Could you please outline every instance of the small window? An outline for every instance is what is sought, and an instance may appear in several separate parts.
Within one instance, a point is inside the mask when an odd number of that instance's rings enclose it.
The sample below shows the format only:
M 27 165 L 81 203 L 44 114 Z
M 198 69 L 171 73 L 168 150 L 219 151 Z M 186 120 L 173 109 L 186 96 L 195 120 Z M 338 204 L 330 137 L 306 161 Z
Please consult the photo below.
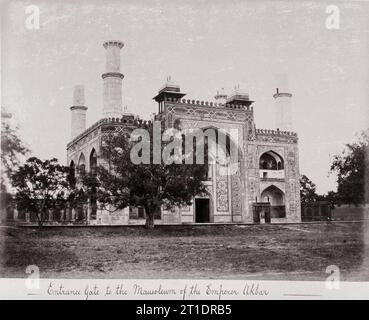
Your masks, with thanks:
M 138 218 L 140 219 L 144 219 L 145 217 L 145 211 L 143 207 L 139 207 L 138 210 Z
M 160 220 L 161 218 L 161 210 L 160 210 L 154 213 L 154 219 Z
M 129 210 L 129 218 L 132 219 L 137 219 L 138 217 L 138 213 L 137 208 L 133 207 L 130 207 Z

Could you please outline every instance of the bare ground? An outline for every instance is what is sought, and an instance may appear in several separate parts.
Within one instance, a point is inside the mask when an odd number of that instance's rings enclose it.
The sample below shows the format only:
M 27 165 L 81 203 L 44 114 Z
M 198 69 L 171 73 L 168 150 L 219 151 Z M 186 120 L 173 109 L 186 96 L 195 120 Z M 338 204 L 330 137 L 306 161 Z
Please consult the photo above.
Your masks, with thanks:
M 38 265 L 42 278 L 179 278 L 202 279 L 206 278 L 237 279 L 254 279 L 263 280 L 272 279 L 295 280 L 323 280 L 328 276 L 325 272 L 327 266 L 336 265 L 340 268 L 342 280 L 369 280 L 369 243 L 365 235 L 369 230 L 369 223 L 338 223 L 270 225 L 157 226 L 154 230 L 147 230 L 142 227 L 51 227 L 40 230 L 33 228 L 24 228 L 0 227 L 0 239 L 3 251 L 0 263 L 0 277 L 26 277 L 25 268 L 29 265 Z

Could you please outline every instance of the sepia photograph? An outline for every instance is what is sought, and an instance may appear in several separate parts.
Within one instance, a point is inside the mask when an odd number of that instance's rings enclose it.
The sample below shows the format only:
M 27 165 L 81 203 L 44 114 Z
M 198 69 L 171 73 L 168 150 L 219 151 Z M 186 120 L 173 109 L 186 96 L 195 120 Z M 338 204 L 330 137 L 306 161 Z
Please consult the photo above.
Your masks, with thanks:
M 304 297 L 327 299 L 369 299 L 369 2 L 365 1 L 263 0 L 203 1 L 85 0 L 14 0 L 1 2 L 1 137 L 0 298 L 39 299 L 237 299 L 284 299 Z M 136 314 L 151 314 L 154 310 L 142 308 Z

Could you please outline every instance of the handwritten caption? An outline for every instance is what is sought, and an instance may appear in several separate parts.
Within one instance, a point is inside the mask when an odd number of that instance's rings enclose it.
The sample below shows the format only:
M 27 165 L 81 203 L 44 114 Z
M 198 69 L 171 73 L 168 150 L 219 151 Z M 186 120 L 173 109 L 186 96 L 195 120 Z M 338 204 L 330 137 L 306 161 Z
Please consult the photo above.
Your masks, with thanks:
M 182 288 L 168 286 L 163 284 L 153 285 L 132 284 L 127 285 L 123 282 L 118 282 L 114 284 L 104 284 L 90 283 L 79 286 L 63 284 L 63 282 L 53 281 L 48 283 L 46 294 L 51 297 L 58 298 L 66 298 L 66 297 L 83 299 L 120 298 L 148 299 L 152 298 L 177 299 L 192 299 L 207 297 L 214 300 L 231 299 L 236 299 L 248 296 L 265 297 L 269 296 L 269 291 L 257 283 L 244 283 L 237 288 L 228 287 L 222 284 L 185 284 Z

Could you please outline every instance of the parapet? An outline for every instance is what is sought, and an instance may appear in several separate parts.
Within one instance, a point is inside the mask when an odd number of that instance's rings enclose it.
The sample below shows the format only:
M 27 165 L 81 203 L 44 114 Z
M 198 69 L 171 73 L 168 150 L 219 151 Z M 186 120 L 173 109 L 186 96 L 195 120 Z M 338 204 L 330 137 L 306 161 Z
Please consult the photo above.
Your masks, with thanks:
M 272 138 L 276 138 L 278 141 L 282 142 L 293 143 L 297 143 L 298 139 L 298 137 L 297 133 L 289 131 L 274 130 L 264 129 L 256 129 L 256 136 L 257 140 L 258 138 L 263 141 L 272 141 L 270 142 L 276 141 Z
M 83 132 L 77 136 L 70 142 L 67 145 L 67 149 L 78 141 L 92 132 L 98 128 L 98 127 L 106 125 L 123 126 L 129 126 L 143 128 L 148 128 L 153 125 L 152 124 L 152 120 L 148 120 L 134 119 L 133 116 L 124 116 L 120 118 L 104 118 L 98 121 L 91 126 Z
M 253 111 L 253 107 L 251 106 L 240 105 L 232 104 L 225 104 L 213 102 L 198 100 L 182 99 L 167 97 L 165 99 L 166 103 L 167 102 L 190 105 L 198 107 L 213 107 L 217 108 L 234 109 L 249 111 Z
M 297 137 L 297 133 L 289 131 L 283 131 L 276 129 L 278 130 L 260 129 L 256 129 L 256 133 L 258 134 L 265 135 L 271 135 L 288 136 L 292 136 Z

